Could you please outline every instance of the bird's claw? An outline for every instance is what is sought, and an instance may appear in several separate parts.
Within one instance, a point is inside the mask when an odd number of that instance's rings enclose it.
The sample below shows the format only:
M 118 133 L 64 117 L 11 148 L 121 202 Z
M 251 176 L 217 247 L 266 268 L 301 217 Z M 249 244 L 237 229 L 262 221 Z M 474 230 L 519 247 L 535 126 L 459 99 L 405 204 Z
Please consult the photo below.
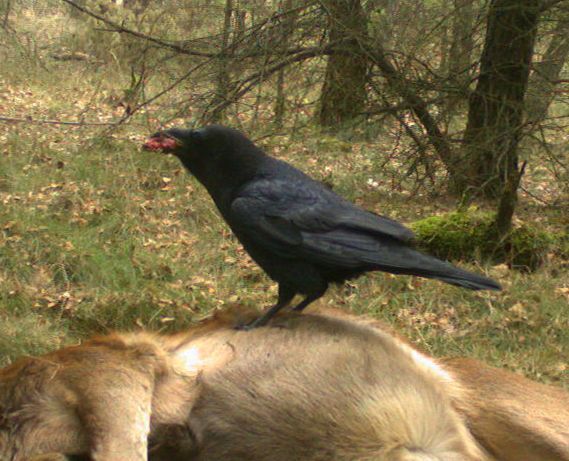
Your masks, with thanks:
M 249 331 L 255 328 L 257 328 L 250 323 L 248 324 L 241 324 L 234 326 L 234 329 L 238 331 Z

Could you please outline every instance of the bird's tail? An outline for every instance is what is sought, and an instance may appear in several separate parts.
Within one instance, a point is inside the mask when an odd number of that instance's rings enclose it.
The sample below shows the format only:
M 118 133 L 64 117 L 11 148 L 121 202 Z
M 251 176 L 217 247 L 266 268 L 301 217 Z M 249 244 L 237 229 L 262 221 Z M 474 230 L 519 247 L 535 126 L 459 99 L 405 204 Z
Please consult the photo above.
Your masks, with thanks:
M 447 283 L 473 290 L 500 290 L 501 286 L 490 278 L 467 271 L 454 266 L 433 256 L 425 254 L 398 240 L 387 237 L 378 238 L 370 235 L 343 229 L 337 229 L 331 232 L 321 233 L 303 234 L 303 244 L 308 254 L 322 264 L 327 264 L 335 270 L 339 268 L 345 268 L 347 273 L 351 274 L 374 270 L 378 270 L 396 274 L 406 274 L 441 280 Z
M 440 280 L 447 283 L 473 290 L 501 290 L 502 288 L 500 284 L 490 278 L 461 269 L 450 264 L 433 258 L 441 265 L 442 265 L 440 269 L 436 268 L 431 273 L 423 275 L 426 277 Z
M 490 278 L 467 271 L 458 267 L 429 255 L 420 252 L 410 247 L 404 248 L 399 247 L 397 257 L 391 262 L 388 255 L 383 254 L 380 262 L 378 261 L 378 269 L 393 273 L 414 275 L 427 278 L 436 279 L 454 285 L 473 290 L 501 290 L 500 284 Z

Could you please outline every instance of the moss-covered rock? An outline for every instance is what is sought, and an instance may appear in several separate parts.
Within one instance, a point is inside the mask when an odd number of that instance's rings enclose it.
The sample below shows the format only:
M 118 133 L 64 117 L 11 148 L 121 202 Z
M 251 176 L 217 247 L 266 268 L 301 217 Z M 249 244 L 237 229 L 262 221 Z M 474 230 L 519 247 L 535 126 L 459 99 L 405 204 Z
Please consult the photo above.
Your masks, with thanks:
M 463 212 L 454 212 L 417 221 L 410 226 L 417 235 L 417 246 L 430 253 L 444 259 L 455 260 L 475 260 L 489 262 L 496 264 L 504 262 L 515 268 L 529 270 L 534 270 L 540 266 L 548 253 L 559 240 L 557 236 L 543 231 L 526 224 L 515 227 L 505 241 L 498 242 L 497 235 L 494 225 L 494 213 L 470 210 Z

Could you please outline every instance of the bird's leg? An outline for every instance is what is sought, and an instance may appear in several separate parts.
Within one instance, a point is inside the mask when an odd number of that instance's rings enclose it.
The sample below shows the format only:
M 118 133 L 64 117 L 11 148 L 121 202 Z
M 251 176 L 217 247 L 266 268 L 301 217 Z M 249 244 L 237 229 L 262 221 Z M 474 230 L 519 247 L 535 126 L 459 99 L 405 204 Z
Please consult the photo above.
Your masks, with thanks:
M 266 325 L 275 314 L 281 309 L 289 304 L 289 302 L 283 303 L 278 302 L 274 306 L 270 307 L 265 313 L 256 319 L 252 322 L 239 329 L 249 330 Z
M 288 306 L 294 297 L 296 292 L 283 284 L 279 284 L 278 300 L 276 304 L 268 309 L 263 315 L 256 319 L 252 322 L 238 329 L 249 330 L 266 325 L 270 320 L 277 312 L 283 308 Z
M 318 291 L 313 293 L 306 296 L 307 297 L 292 309 L 295 311 L 299 311 L 299 312 L 303 310 L 310 304 L 316 300 L 323 296 L 327 289 L 327 285 Z

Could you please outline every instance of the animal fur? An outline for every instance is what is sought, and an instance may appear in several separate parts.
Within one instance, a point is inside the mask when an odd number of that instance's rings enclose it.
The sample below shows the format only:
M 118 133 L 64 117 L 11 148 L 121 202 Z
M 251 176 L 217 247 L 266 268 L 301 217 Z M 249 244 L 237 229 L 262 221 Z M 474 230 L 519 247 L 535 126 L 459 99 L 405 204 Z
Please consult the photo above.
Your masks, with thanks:
M 163 336 L 147 333 L 116 334 L 99 338 L 37 358 L 25 358 L 0 371 L 0 461 L 25 461 L 50 453 L 88 456 L 94 461 L 144 460 L 161 461 L 290 461 L 467 461 L 481 460 L 569 461 L 569 440 L 566 423 L 569 419 L 569 399 L 563 390 L 535 384 L 510 373 L 495 370 L 474 361 L 434 361 L 375 322 L 332 311 L 299 316 L 293 313 L 277 316 L 269 326 L 250 331 L 236 331 L 233 325 L 248 323 L 256 314 L 236 308 L 180 334 Z

